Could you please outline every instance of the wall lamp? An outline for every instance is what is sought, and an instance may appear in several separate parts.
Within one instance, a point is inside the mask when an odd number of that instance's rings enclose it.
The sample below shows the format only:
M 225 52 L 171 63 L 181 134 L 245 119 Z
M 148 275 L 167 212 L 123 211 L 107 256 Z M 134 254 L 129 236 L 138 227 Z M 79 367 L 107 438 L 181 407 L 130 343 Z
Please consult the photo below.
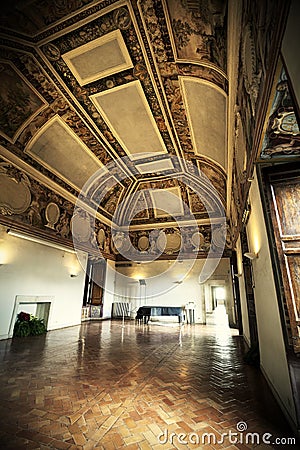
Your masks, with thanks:
M 255 260 L 254 259 L 258 258 L 258 253 L 250 252 L 246 252 L 245 254 L 244 252 L 244 256 L 251 260 Z
M 77 274 L 70 274 L 70 277 L 73 278 L 77 277 L 79 275 Z

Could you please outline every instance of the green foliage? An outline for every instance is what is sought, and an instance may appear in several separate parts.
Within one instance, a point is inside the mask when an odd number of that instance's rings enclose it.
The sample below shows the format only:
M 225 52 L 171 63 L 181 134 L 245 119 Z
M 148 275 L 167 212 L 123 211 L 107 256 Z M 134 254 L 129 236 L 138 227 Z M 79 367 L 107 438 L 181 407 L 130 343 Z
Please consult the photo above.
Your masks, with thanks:
M 23 312 L 18 314 L 16 322 L 14 328 L 13 336 L 18 337 L 24 337 L 32 335 L 38 335 L 45 334 L 47 331 L 45 326 L 43 320 Z
M 44 324 L 42 319 L 39 319 L 35 317 L 34 317 L 29 321 L 30 329 L 30 334 L 33 335 L 38 335 L 46 333 L 46 328 Z
M 16 336 L 21 337 L 25 337 L 30 335 L 30 329 L 29 322 L 27 321 L 17 321 L 14 327 L 14 330 L 13 335 Z

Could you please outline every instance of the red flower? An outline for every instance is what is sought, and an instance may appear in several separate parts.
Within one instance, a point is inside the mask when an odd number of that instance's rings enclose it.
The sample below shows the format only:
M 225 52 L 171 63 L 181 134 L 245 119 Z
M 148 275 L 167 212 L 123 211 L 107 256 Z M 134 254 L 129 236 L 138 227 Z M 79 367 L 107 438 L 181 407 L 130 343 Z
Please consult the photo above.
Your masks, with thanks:
M 17 317 L 20 321 L 30 321 L 30 314 L 25 312 L 20 312 Z

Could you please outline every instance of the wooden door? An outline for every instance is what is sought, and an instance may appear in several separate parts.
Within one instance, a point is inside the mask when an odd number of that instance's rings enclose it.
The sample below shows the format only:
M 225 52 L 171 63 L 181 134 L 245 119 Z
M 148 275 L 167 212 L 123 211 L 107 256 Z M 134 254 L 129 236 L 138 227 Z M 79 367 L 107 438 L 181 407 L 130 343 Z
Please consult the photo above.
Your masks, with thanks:
M 254 289 L 252 266 L 252 262 L 247 258 L 243 255 L 243 270 L 245 285 L 245 291 L 247 303 L 248 321 L 249 324 L 250 340 L 251 347 L 255 348 L 259 346 L 258 332 L 257 323 L 255 301 Z M 241 232 L 241 240 L 242 254 L 249 252 L 248 240 L 245 227 Z
M 288 330 L 289 343 L 293 348 L 296 353 L 300 353 L 300 172 L 299 165 L 296 164 L 290 172 L 269 174 L 269 178 L 270 186 L 269 197 L 271 208 L 271 214 L 282 277 L 282 282 L 286 304 L 286 322 Z
M 91 293 L 90 304 L 94 306 L 101 306 L 100 317 L 102 317 L 103 310 L 103 294 L 105 279 L 105 275 L 106 267 L 105 262 L 100 261 L 102 262 L 94 263 L 93 262 L 92 271 L 92 284 Z

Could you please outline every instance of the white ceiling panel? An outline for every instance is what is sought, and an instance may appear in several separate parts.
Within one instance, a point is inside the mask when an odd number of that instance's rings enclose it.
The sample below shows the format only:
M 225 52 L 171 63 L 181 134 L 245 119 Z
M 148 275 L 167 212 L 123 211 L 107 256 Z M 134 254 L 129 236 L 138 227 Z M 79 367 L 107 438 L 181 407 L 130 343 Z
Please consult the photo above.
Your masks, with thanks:
M 161 160 L 158 160 L 142 164 L 137 164 L 136 166 L 140 173 L 142 174 L 159 172 L 168 171 L 174 169 L 174 167 L 170 159 L 165 159 Z
M 121 34 L 120 30 L 116 30 L 66 53 L 62 57 L 76 78 L 80 85 L 84 85 L 92 82 L 96 80 L 116 73 L 129 68 L 133 67 L 131 59 Z
M 39 162 L 48 169 L 60 176 L 74 187 L 80 190 L 89 178 L 97 171 L 101 168 L 104 170 L 102 164 L 90 150 L 84 144 L 72 130 L 57 116 L 55 117 L 39 130 L 39 131 L 29 143 L 25 150 L 32 158 Z
M 149 191 L 152 199 L 155 217 L 159 217 L 171 215 L 172 216 L 180 216 L 184 215 L 183 202 L 181 196 L 180 190 L 177 186 L 173 188 L 163 189 L 154 189 Z
M 226 170 L 226 154 L 227 150 L 226 141 L 226 128 L 227 130 L 226 118 L 227 98 L 225 92 L 209 82 L 189 77 L 180 77 L 180 81 L 185 105 L 195 151 L 196 155 L 206 156 L 220 164 Z
M 124 85 L 90 96 L 91 99 L 102 116 L 110 128 L 115 134 L 120 143 L 132 159 L 137 159 L 142 157 L 153 156 L 153 154 L 168 153 L 152 114 L 141 85 L 139 81 L 134 81 Z

